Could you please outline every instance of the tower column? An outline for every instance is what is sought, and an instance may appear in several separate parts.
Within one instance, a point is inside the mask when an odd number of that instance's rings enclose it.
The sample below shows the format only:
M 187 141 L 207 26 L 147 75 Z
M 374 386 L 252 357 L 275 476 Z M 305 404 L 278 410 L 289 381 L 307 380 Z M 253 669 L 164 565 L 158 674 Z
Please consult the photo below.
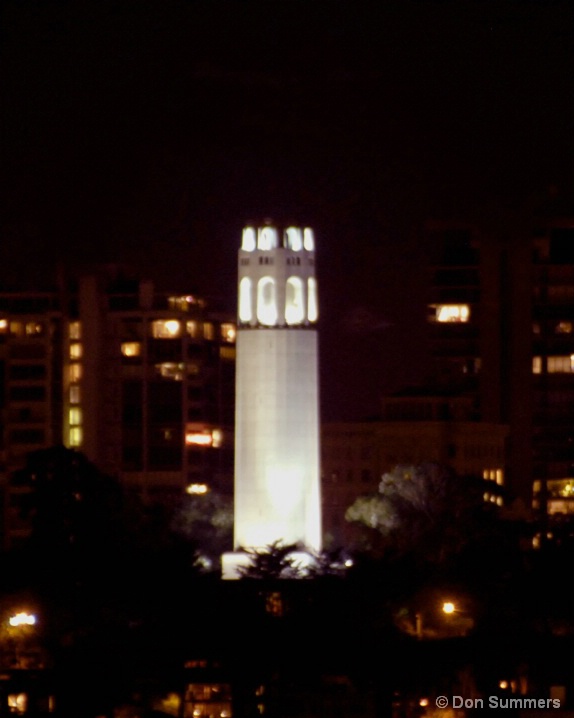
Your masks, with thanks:
M 239 549 L 264 548 L 277 541 L 313 551 L 321 550 L 319 424 L 317 306 L 313 230 L 289 227 L 281 235 L 273 226 L 245 227 L 239 257 L 238 277 L 239 297 L 236 372 L 234 547 L 236 553 L 223 555 L 223 578 L 237 578 L 237 565 L 245 556 Z

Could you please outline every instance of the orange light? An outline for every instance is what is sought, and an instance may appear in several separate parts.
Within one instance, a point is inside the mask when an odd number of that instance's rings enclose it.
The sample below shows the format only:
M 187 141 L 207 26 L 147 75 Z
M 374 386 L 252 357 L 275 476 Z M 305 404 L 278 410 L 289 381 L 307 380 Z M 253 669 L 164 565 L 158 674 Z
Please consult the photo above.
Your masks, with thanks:
M 185 439 L 187 445 L 210 446 L 213 444 L 213 438 L 211 433 L 195 432 L 191 433 L 187 433 Z
M 187 486 L 186 488 L 186 492 L 191 495 L 201 495 L 205 494 L 210 490 L 206 484 L 201 484 L 195 483 Z

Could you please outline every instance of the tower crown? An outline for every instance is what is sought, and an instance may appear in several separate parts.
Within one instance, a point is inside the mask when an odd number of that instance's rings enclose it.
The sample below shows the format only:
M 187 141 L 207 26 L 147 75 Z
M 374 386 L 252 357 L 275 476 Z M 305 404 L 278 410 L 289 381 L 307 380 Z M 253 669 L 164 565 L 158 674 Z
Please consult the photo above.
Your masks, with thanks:
M 282 244 L 279 243 L 279 231 L 274 227 L 266 224 L 265 226 L 256 228 L 247 225 L 243 230 L 241 250 L 246 252 L 273 250 L 281 247 L 295 251 L 306 251 L 313 252 L 315 247 L 314 236 L 313 230 L 307 227 L 302 229 L 298 227 L 290 226 L 283 230 Z
M 238 320 L 239 328 L 286 327 L 310 327 L 318 321 L 317 283 L 315 278 L 314 257 L 315 244 L 313 229 L 288 226 L 281 232 L 273 226 L 267 224 L 260 227 L 248 226 L 244 228 L 239 256 L 239 297 Z

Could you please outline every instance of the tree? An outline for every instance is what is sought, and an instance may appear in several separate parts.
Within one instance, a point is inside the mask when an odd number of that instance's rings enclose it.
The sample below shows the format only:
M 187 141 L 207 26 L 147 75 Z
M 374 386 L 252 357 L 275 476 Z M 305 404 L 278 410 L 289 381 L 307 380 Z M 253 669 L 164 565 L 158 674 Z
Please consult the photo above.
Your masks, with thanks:
M 195 546 L 198 564 L 204 568 L 217 568 L 220 563 L 221 554 L 232 549 L 233 521 L 233 504 L 231 498 L 211 492 L 205 495 L 189 496 L 183 497 L 181 504 L 172 519 L 171 525 L 176 534 L 183 537 Z
M 473 477 L 461 477 L 441 464 L 428 463 L 419 465 L 399 465 L 382 477 L 377 494 L 360 497 L 347 509 L 346 520 L 358 522 L 375 531 L 382 539 L 383 552 L 404 556 L 411 554 L 423 555 L 426 563 L 443 564 L 448 560 L 465 552 L 468 547 L 492 531 L 498 520 L 495 506 L 483 500 L 484 481 Z
M 237 569 L 241 578 L 258 579 L 296 579 L 305 577 L 305 572 L 294 554 L 302 550 L 298 544 L 283 544 L 280 539 L 263 548 L 245 548 L 239 549 L 248 556 L 250 563 Z

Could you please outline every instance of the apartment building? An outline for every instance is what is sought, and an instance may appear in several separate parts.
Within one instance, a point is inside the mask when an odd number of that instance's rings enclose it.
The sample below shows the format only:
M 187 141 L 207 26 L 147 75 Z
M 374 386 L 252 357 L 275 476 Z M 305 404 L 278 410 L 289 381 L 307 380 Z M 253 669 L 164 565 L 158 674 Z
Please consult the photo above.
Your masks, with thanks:
M 4 543 L 8 546 L 29 530 L 20 515 L 21 494 L 30 488 L 13 485 L 10 478 L 31 451 L 62 443 L 85 453 L 102 471 L 118 477 L 123 484 L 150 500 L 171 501 L 184 491 L 201 494 L 213 490 L 228 494 L 232 493 L 235 350 L 235 321 L 210 309 L 202 298 L 189 294 L 159 294 L 151 282 L 127 277 L 116 270 L 105 270 L 98 275 L 83 277 L 49 293 L 0 293 L 0 374 L 2 483 L 4 487 L 5 520 Z

